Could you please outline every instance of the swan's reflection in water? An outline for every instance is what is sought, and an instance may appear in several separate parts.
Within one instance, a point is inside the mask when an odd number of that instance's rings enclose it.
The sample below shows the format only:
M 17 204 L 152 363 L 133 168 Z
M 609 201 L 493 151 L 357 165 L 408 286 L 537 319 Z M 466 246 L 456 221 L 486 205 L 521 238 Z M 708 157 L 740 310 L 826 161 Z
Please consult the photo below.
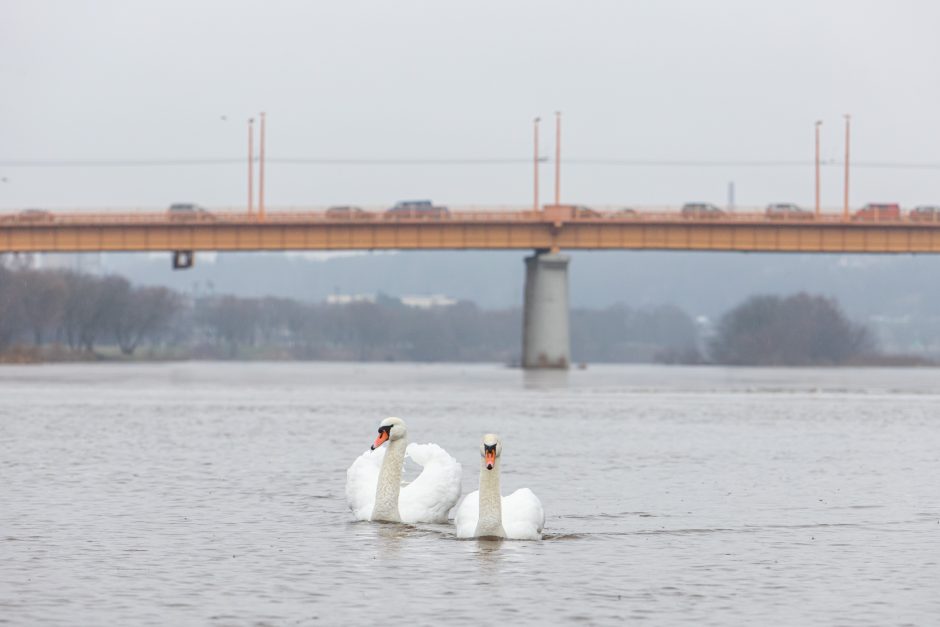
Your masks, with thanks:
M 501 564 L 504 559 L 504 554 L 501 550 L 505 542 L 500 539 L 478 539 L 475 541 L 465 543 L 473 548 L 477 560 L 481 566 L 488 568 Z
M 390 559 L 398 557 L 401 551 L 403 542 L 408 536 L 411 528 L 405 525 L 393 523 L 380 523 L 375 525 L 378 551 L 381 557 Z
M 523 370 L 523 386 L 527 389 L 543 389 L 568 388 L 568 370 L 562 369 L 546 369 L 544 370 Z

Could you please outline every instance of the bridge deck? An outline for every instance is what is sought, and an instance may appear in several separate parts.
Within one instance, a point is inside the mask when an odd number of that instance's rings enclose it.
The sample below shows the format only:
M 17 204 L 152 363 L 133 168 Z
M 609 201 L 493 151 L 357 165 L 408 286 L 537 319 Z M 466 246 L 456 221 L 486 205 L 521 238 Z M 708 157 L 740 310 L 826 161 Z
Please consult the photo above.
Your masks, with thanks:
M 726 214 L 718 218 L 688 218 L 675 213 L 607 213 L 592 211 L 587 215 L 549 218 L 547 213 L 530 211 L 457 212 L 438 218 L 393 217 L 369 213 L 346 219 L 328 218 L 324 212 L 268 212 L 263 221 L 243 213 L 214 213 L 192 218 L 172 218 L 166 213 L 127 213 L 11 215 L 0 217 L 0 252 L 172 251 L 177 250 L 207 251 L 437 249 L 639 249 L 789 252 L 940 253 L 940 221 L 923 222 L 904 218 L 893 220 L 844 220 L 839 216 L 773 218 L 760 214 Z

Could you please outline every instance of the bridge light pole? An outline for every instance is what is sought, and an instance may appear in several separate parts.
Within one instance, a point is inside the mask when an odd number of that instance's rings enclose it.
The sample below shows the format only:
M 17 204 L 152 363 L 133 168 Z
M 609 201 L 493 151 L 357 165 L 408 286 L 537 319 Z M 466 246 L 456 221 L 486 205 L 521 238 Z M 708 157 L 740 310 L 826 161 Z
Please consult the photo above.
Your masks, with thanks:
M 539 128 L 540 118 L 536 117 L 534 120 L 534 201 L 533 210 L 537 212 L 540 208 L 539 203 Z
M 258 205 L 259 211 L 259 218 L 262 222 L 265 217 L 264 181 L 265 165 L 265 112 L 260 112 L 260 156 L 259 171 L 259 201 Z
M 849 182 L 850 160 L 850 122 L 851 116 L 845 113 L 845 152 L 844 175 L 844 192 L 843 217 L 844 221 L 849 219 Z
M 250 218 L 253 211 L 253 125 L 254 119 L 249 117 L 248 124 L 248 193 L 247 212 Z
M 815 123 L 815 216 L 818 220 L 820 216 L 820 127 L 823 121 L 817 120 Z
M 555 197 L 554 202 L 555 206 L 560 205 L 560 178 L 561 156 L 561 112 L 556 111 L 556 144 L 555 167 Z

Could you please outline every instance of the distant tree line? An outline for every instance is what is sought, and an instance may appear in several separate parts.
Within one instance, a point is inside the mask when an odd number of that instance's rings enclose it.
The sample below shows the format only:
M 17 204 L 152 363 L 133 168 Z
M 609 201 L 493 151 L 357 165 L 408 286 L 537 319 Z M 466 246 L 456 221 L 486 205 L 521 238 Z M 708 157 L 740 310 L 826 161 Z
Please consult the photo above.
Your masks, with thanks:
M 571 341 L 574 360 L 583 362 L 642 363 L 702 363 L 705 359 L 699 348 L 699 331 L 693 319 L 678 307 L 667 305 L 635 309 L 619 304 L 601 310 L 573 309 L 571 313 Z
M 181 298 L 173 291 L 160 287 L 134 287 L 125 278 L 114 276 L 100 277 L 67 271 L 47 271 L 28 269 L 10 270 L 0 266 L 0 353 L 15 345 L 30 345 L 37 348 L 57 344 L 66 346 L 74 353 L 92 353 L 97 345 L 106 343 L 118 346 L 121 353 L 131 355 L 141 343 L 160 341 L 181 306 Z
M 315 304 L 280 298 L 242 298 L 226 295 L 189 298 L 165 288 L 132 286 L 125 278 L 52 270 L 10 269 L 0 266 L 0 353 L 31 351 L 39 358 L 88 358 L 106 354 L 133 356 L 139 347 L 147 346 L 153 356 L 208 359 L 271 359 L 387 361 L 482 361 L 510 363 L 519 360 L 522 320 L 520 310 L 486 311 L 469 302 L 428 309 L 407 307 L 396 299 L 380 297 L 377 302 L 340 305 Z M 867 329 L 848 320 L 832 299 L 799 293 L 790 297 L 755 296 L 722 316 L 709 339 L 703 342 L 700 326 L 687 314 L 674 306 L 635 308 L 617 305 L 601 310 L 573 309 L 571 313 L 572 358 L 574 362 L 711 363 L 734 365 L 838 365 L 875 353 L 875 345 Z

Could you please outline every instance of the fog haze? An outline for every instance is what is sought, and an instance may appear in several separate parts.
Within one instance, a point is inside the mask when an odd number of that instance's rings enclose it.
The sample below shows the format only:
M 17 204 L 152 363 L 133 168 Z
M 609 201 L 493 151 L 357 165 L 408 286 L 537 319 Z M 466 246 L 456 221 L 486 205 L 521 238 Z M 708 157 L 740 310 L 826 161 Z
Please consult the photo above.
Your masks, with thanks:
M 268 113 L 268 205 L 301 206 L 353 203 L 382 206 L 403 198 L 427 197 L 446 204 L 526 204 L 531 202 L 531 120 L 543 116 L 542 154 L 554 152 L 552 113 L 564 114 L 563 160 L 732 161 L 734 166 L 656 166 L 572 164 L 564 166 L 562 200 L 591 204 L 671 205 L 698 199 L 724 204 L 728 182 L 735 181 L 737 205 L 761 205 L 774 200 L 812 204 L 813 122 L 822 119 L 823 159 L 842 160 L 844 112 L 853 115 L 853 202 L 940 203 L 939 39 L 940 5 L 932 2 L 612 2 L 276 2 L 4 2 L 0 30 L 0 178 L 0 210 L 24 207 L 162 207 L 179 200 L 238 207 L 245 203 L 245 120 L 263 110 Z M 415 165 L 281 164 L 277 158 L 364 159 L 519 159 L 509 164 Z M 35 161 L 234 159 L 233 164 L 100 167 L 36 167 Z M 823 205 L 841 205 L 841 167 L 832 164 L 824 169 Z M 551 192 L 551 165 L 543 166 L 543 200 Z M 929 167 L 863 167 L 865 163 L 933 165 Z M 802 162 L 798 165 L 744 165 L 769 161 Z

